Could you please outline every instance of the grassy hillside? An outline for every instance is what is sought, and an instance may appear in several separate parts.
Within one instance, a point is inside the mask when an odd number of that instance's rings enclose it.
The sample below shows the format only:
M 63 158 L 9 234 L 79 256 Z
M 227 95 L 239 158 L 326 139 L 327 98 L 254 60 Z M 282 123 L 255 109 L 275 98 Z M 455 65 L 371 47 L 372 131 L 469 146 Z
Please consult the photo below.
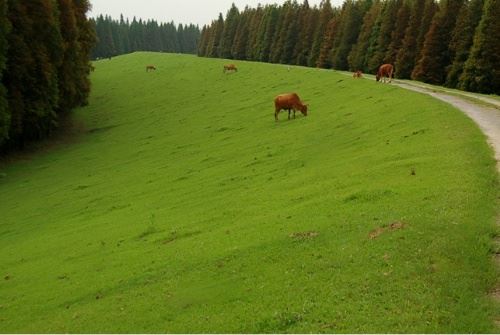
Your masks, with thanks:
M 491 151 L 479 129 L 459 111 L 431 98 L 370 80 L 357 80 L 331 71 L 275 65 L 238 62 L 239 73 L 223 75 L 223 60 L 203 59 L 190 56 L 140 53 L 97 62 L 90 105 L 77 113 L 76 120 L 86 128 L 74 141 L 0 168 L 0 332 L 182 332 L 328 332 L 434 332 L 447 333 L 496 332 L 492 322 L 499 309 L 486 296 L 497 276 L 491 261 L 491 241 L 495 231 L 497 180 Z M 273 96 L 295 90 L 310 106 L 310 116 L 287 121 L 283 112 L 278 123 L 274 122 Z M 146 73 L 145 64 L 156 64 L 158 71 Z

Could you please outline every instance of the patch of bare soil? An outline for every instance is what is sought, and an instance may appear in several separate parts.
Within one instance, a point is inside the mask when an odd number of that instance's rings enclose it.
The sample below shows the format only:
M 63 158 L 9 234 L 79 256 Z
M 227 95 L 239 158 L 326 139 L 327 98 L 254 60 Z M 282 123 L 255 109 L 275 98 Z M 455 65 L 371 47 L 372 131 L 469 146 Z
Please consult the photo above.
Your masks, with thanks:
M 305 240 L 314 238 L 318 236 L 320 234 L 317 232 L 313 231 L 310 231 L 306 232 L 299 232 L 290 234 L 289 237 L 294 239 L 297 240 Z
M 400 221 L 397 221 L 392 223 L 387 226 L 378 227 L 370 232 L 369 235 L 369 239 L 373 240 L 377 238 L 384 233 L 387 232 L 399 230 L 405 228 L 405 223 L 404 223 Z

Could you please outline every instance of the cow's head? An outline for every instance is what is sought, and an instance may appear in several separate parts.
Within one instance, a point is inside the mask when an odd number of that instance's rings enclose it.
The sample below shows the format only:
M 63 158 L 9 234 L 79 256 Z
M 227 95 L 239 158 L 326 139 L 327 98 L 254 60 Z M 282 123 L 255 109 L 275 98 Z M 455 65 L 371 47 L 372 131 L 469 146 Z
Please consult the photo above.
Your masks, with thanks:
M 376 81 L 379 82 L 381 77 L 378 73 L 376 76 Z
M 300 110 L 304 116 L 307 116 L 308 114 L 308 105 L 306 104 L 307 105 L 302 105 Z

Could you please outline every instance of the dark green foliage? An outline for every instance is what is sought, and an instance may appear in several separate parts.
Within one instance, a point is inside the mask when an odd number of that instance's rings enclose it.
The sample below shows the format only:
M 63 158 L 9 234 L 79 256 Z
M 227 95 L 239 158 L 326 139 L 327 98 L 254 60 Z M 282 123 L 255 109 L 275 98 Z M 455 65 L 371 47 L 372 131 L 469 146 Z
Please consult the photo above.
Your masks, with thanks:
M 92 59 L 106 58 L 137 51 L 173 52 L 194 54 L 199 51 L 200 31 L 197 25 L 180 25 L 176 26 L 174 22 L 164 23 L 159 24 L 156 20 L 143 21 L 142 19 L 137 20 L 134 16 L 131 24 L 121 16 L 119 21 L 114 20 L 110 17 L 101 15 L 95 21 L 98 42 L 92 53 Z M 199 55 L 206 55 L 209 41 L 205 40 L 203 43 L 204 53 Z
M 6 90 L 4 85 L 2 81 L 2 75 L 6 65 L 7 57 L 7 35 L 9 31 L 10 26 L 6 16 L 7 12 L 7 0 L 0 0 L 0 148 L 2 144 L 7 137 L 10 123 L 10 113 L 8 112 L 6 96 Z
M 442 6 L 440 11 L 436 14 L 433 20 L 429 31 L 426 36 L 420 59 L 412 74 L 412 78 L 432 84 L 443 84 L 446 78 L 446 67 L 451 61 L 450 53 L 448 47 L 452 32 L 455 27 L 457 17 L 464 0 L 444 0 L 439 4 Z
M 350 70 L 355 71 L 360 70 L 367 71 L 367 65 L 368 59 L 367 55 L 368 49 L 370 45 L 370 38 L 372 35 L 372 33 L 376 31 L 375 26 L 378 18 L 382 9 L 382 3 L 379 1 L 374 1 L 370 9 L 365 15 L 361 29 L 356 43 L 353 47 L 348 57 L 349 66 Z
M 220 49 L 219 56 L 223 58 L 232 58 L 232 54 L 231 51 L 233 42 L 236 32 L 238 26 L 239 16 L 239 11 L 233 2 L 231 7 L 226 16 L 224 23 L 224 27 L 222 33 L 220 45 Z
M 75 107 L 86 104 L 90 88 L 88 76 L 90 72 L 90 52 L 95 42 L 94 27 L 86 16 L 91 4 L 86 0 L 32 0 L 24 2 L 15 0 L 0 0 L 0 150 L 22 147 L 26 141 L 37 140 L 47 137 L 59 124 L 61 117 Z
M 222 34 L 224 27 L 224 20 L 222 14 L 223 13 L 219 13 L 219 17 L 217 21 L 215 21 L 212 25 L 212 33 L 209 35 L 212 37 L 210 37 L 207 49 L 207 56 L 210 57 L 220 57 L 220 42 Z
M 372 35 L 371 47 L 371 54 L 368 63 L 368 71 L 374 73 L 380 65 L 385 63 L 386 59 L 386 54 L 389 48 L 392 36 L 396 26 L 397 14 L 402 5 L 403 1 L 401 0 L 388 0 L 384 5 L 384 7 L 381 13 L 380 24 L 380 29 L 378 32 L 377 36 Z M 374 33 L 378 31 L 375 29 Z
M 333 10 L 331 5 L 330 0 L 322 0 L 319 11 L 319 17 L 317 21 L 316 28 L 314 32 L 312 48 L 309 56 L 308 63 L 309 66 L 316 66 L 320 51 L 323 40 L 323 35 L 329 22 L 333 16 Z
M 80 45 L 78 39 L 79 32 L 73 5 L 72 0 L 58 0 L 60 15 L 60 21 L 61 33 L 63 41 L 62 54 L 62 62 L 59 68 L 59 92 L 60 98 L 59 109 L 63 112 L 67 112 L 80 104 L 77 83 L 78 79 L 76 77 L 85 75 L 79 71 Z
M 355 1 L 349 0 L 344 2 L 343 11 L 342 9 L 339 31 L 339 33 L 335 39 L 332 58 L 332 64 L 335 69 L 346 70 L 349 68 L 348 63 L 348 56 L 359 35 L 360 30 L 363 23 L 363 17 L 372 4 L 372 0 Z
M 458 86 L 459 79 L 463 71 L 465 63 L 468 59 L 473 42 L 475 30 L 481 18 L 484 0 L 472 0 L 462 7 L 449 47 L 450 53 L 454 54 L 453 62 L 447 74 L 446 86 L 454 88 Z
M 491 93 L 500 94 L 500 0 L 486 0 L 484 6 L 483 15 L 475 34 L 473 46 L 471 50 L 469 59 L 466 61 L 464 71 L 460 79 L 459 85 L 462 89 L 487 93 Z
M 13 141 L 22 143 L 27 140 L 40 139 L 47 136 L 57 124 L 56 110 L 59 106 L 58 77 L 57 69 L 62 63 L 62 41 L 54 4 L 51 0 L 35 0 L 24 3 L 13 0 L 8 2 L 8 17 L 13 27 L 8 38 L 9 48 L 7 66 L 4 82 L 8 91 L 8 102 L 12 120 L 9 136 Z
M 322 68 L 332 68 L 331 55 L 331 51 L 333 47 L 334 38 L 337 34 L 339 23 L 338 17 L 333 17 L 328 24 L 326 32 L 324 36 L 319 55 L 317 62 L 317 67 Z
M 391 40 L 383 62 L 384 63 L 394 64 L 397 58 L 398 51 L 401 49 L 405 35 L 405 32 L 408 26 L 410 15 L 410 8 L 408 2 L 404 1 L 398 11 L 395 26 L 391 35 Z
M 398 78 L 409 79 L 414 68 L 418 52 L 417 39 L 421 27 L 425 4 L 426 0 L 414 0 L 409 21 L 402 44 L 401 48 L 400 48 L 396 57 L 395 66 L 396 75 Z

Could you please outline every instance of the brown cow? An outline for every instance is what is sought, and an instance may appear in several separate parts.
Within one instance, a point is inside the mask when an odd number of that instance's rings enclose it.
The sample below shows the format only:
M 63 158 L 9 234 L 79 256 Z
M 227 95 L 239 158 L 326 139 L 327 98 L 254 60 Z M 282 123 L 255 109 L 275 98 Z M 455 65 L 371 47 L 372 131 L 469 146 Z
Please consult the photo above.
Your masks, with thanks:
M 384 83 L 386 82 L 386 78 L 389 78 L 389 83 L 391 83 L 393 77 L 394 69 L 393 65 L 391 64 L 384 64 L 382 65 L 381 65 L 377 73 L 376 78 L 377 82 L 381 80 L 382 78 Z
M 278 121 L 278 115 L 281 110 L 288 110 L 288 118 L 290 121 L 291 112 L 293 109 L 293 115 L 295 119 L 296 110 L 300 110 L 305 117 L 308 113 L 308 105 L 303 104 L 300 99 L 296 93 L 290 93 L 284 94 L 279 95 L 274 99 L 275 107 L 275 120 Z
M 359 70 L 353 73 L 353 78 L 362 78 L 363 76 L 362 71 Z
M 233 64 L 226 64 L 228 65 L 224 65 L 224 68 L 223 73 L 226 73 L 228 71 L 232 71 L 236 72 L 238 71 L 236 66 Z
M 153 65 L 147 65 L 146 68 L 146 72 L 153 71 L 157 70 L 155 69 L 157 68 Z

